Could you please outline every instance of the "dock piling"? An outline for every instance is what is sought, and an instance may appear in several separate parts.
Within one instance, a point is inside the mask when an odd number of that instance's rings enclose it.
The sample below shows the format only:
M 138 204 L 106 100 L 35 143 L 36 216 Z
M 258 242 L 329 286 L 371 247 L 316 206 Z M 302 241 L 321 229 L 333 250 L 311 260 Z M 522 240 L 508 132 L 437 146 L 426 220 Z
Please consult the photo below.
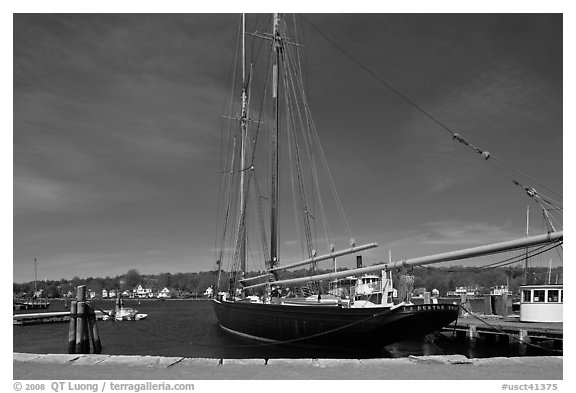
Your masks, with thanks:
M 527 344 L 531 342 L 528 332 L 526 329 L 520 329 L 519 334 L 519 339 L 520 343 L 522 343 Z
M 85 294 L 86 296 L 86 287 L 83 285 L 77 287 L 77 307 L 76 330 L 76 341 L 75 350 L 77 354 L 84 354 L 89 352 L 88 330 L 87 326 L 86 309 Z
M 469 329 L 467 332 L 467 339 L 470 345 L 472 346 L 475 344 L 479 337 L 479 334 L 475 325 L 471 325 L 470 324 Z
M 69 324 L 68 347 L 68 354 L 76 354 L 75 348 L 76 344 L 76 327 L 77 301 L 72 301 L 70 307 L 70 319 Z
M 89 334 L 93 352 L 95 354 L 101 354 L 102 348 L 98 330 L 94 308 L 91 304 L 86 304 L 87 317 L 88 327 L 88 332 Z

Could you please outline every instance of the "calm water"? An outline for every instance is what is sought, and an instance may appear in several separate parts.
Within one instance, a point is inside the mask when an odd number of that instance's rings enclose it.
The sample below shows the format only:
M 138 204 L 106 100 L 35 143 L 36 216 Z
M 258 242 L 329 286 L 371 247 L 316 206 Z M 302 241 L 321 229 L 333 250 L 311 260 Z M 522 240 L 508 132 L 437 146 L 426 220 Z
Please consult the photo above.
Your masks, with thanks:
M 207 301 L 187 301 L 125 300 L 125 306 L 136 308 L 139 312 L 149 314 L 146 320 L 120 322 L 102 321 L 98 323 L 104 354 L 179 356 L 191 357 L 226 358 L 367 358 L 371 357 L 388 358 L 405 357 L 411 355 L 463 354 L 470 358 L 481 357 L 534 355 L 550 355 L 551 353 L 536 353 L 530 347 L 525 354 L 517 345 L 497 345 L 483 342 L 478 344 L 473 348 L 467 344 L 443 336 L 432 343 L 425 343 L 423 339 L 393 344 L 370 352 L 349 352 L 288 347 L 263 344 L 233 336 L 221 330 L 217 325 L 211 302 Z M 68 323 L 55 323 L 25 326 L 13 325 L 13 351 L 35 353 L 67 353 Z M 94 306 L 101 309 L 110 309 L 114 306 L 114 301 L 94 301 Z M 61 311 L 65 310 L 63 301 L 52 301 L 49 311 Z

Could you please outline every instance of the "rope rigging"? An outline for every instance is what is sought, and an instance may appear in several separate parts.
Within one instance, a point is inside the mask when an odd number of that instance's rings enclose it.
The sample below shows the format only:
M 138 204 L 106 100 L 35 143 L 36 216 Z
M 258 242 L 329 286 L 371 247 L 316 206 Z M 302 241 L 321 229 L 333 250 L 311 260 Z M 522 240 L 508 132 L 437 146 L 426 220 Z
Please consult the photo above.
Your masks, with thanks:
M 562 197 L 560 195 L 528 175 L 494 156 L 487 151 L 479 148 L 468 141 L 467 139 L 431 114 L 392 85 L 370 69 L 339 45 L 315 25 L 306 16 L 301 17 L 305 21 L 327 41 L 346 57 L 355 64 L 385 87 L 448 133 L 449 133 L 453 141 L 460 143 L 480 155 L 485 161 L 489 162 L 513 182 L 513 184 L 523 189 L 529 197 L 533 199 L 537 204 L 543 208 L 547 206 L 556 208 L 561 207 L 562 204 L 544 196 L 533 187 L 526 186 L 516 179 L 516 177 L 496 165 L 493 161 L 524 177 L 534 183 L 540 185 L 556 195 Z
M 473 267 L 462 269 L 454 269 L 436 268 L 424 265 L 415 267 L 430 270 L 439 270 L 449 272 L 455 272 L 478 271 L 488 270 L 510 265 L 523 261 L 526 257 L 530 258 L 539 255 L 556 248 L 563 244 L 563 239 L 550 245 L 547 244 L 533 248 L 528 254 L 522 253 L 509 258 L 486 265 L 478 267 Z

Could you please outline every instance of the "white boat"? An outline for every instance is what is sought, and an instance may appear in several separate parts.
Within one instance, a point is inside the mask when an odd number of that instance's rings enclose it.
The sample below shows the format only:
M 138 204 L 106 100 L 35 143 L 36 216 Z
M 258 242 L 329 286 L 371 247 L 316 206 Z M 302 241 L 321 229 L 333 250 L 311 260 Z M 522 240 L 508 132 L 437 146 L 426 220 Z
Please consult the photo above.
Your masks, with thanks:
M 352 276 L 330 281 L 328 293 L 338 298 L 347 300 L 348 307 L 355 308 L 361 308 L 393 305 L 397 292 L 393 287 L 391 271 L 387 273 L 383 270 L 380 275 L 372 274 L 366 274 L 356 277 Z M 406 305 L 411 302 L 405 302 Z
M 129 307 L 125 307 L 123 300 L 119 295 L 116 301 L 116 307 L 111 310 L 106 310 L 102 320 L 133 321 L 141 320 L 147 318 L 148 314 L 140 313 L 136 309 Z
M 107 310 L 105 315 L 103 316 L 102 320 L 106 321 L 106 320 L 129 321 L 135 321 L 145 319 L 149 314 L 140 313 L 135 309 L 127 307 L 123 307 L 119 309 Z
M 521 295 L 520 306 L 520 321 L 525 322 L 563 322 L 563 284 L 550 284 L 548 285 L 530 285 L 520 286 Z

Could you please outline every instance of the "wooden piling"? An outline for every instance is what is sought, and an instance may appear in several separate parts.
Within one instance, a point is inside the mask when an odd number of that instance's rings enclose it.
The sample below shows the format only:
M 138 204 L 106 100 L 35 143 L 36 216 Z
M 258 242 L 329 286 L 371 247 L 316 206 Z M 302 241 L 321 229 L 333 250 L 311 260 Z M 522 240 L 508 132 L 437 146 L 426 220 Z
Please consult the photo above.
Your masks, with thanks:
M 424 292 L 423 296 L 424 298 L 424 304 L 431 304 L 431 293 L 429 292 Z
M 76 338 L 76 321 L 77 305 L 77 301 L 72 301 L 70 307 L 70 319 L 69 324 L 68 347 L 68 354 L 75 354 Z
M 83 286 L 77 286 L 77 305 L 76 338 L 76 344 L 75 349 L 77 354 L 84 354 L 89 352 L 89 348 L 88 333 L 86 317 L 86 305 L 85 300 L 86 288 L 83 284 Z
M 520 329 L 519 334 L 519 342 L 522 343 L 528 344 L 531 343 L 531 340 L 527 330 L 525 329 Z
M 479 337 L 479 334 L 475 325 L 470 325 L 469 329 L 467 332 L 467 340 L 470 346 L 474 347 Z
M 469 313 L 471 309 L 471 305 L 469 300 L 466 294 L 464 293 L 465 294 L 461 294 L 460 305 L 460 315 L 458 316 L 464 316 Z
M 88 317 L 88 329 L 93 352 L 95 354 L 101 354 L 102 348 L 98 330 L 96 316 L 94 308 L 91 304 L 86 304 L 87 313 Z

